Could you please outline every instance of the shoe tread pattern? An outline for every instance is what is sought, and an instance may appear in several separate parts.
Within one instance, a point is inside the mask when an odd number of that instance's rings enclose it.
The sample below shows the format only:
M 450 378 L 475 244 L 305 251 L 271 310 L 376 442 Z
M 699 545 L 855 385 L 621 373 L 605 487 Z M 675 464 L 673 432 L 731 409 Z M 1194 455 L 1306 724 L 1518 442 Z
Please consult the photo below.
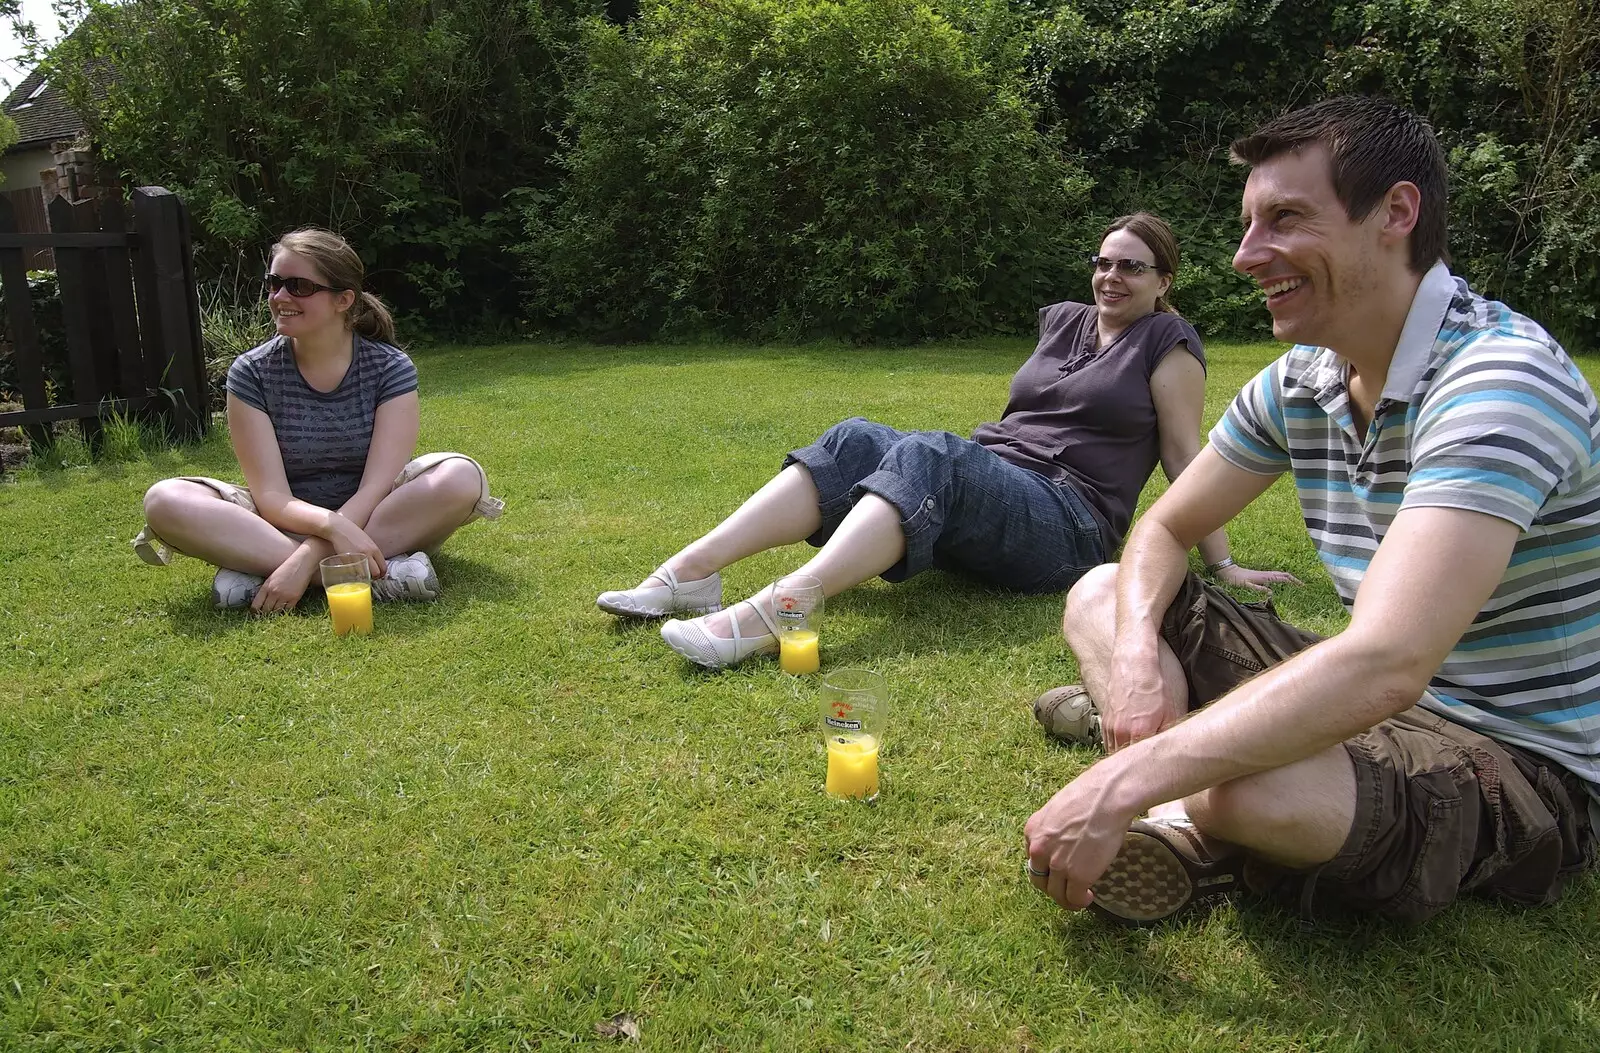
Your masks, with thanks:
M 1134 924 L 1147 924 L 1167 918 L 1182 910 L 1194 898 L 1195 890 L 1189 871 L 1173 849 L 1158 838 L 1138 831 L 1129 831 L 1124 838 L 1123 847 L 1103 876 L 1093 885 L 1094 902 L 1102 911 L 1121 921 Z

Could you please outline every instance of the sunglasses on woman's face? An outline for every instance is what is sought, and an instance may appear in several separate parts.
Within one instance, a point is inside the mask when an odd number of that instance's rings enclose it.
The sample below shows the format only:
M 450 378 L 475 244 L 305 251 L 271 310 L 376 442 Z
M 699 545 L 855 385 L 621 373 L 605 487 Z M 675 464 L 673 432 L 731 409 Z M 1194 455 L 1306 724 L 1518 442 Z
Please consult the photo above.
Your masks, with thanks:
M 1100 273 L 1104 274 L 1109 273 L 1114 269 L 1126 276 L 1140 276 L 1151 270 L 1162 270 L 1155 264 L 1133 259 L 1114 259 L 1107 257 L 1096 255 L 1089 257 L 1089 261 L 1096 269 Z
M 284 277 L 268 272 L 264 279 L 269 295 L 275 293 L 281 289 L 286 289 L 294 298 L 306 298 L 314 295 L 320 291 L 337 292 L 345 290 L 317 283 L 304 277 Z

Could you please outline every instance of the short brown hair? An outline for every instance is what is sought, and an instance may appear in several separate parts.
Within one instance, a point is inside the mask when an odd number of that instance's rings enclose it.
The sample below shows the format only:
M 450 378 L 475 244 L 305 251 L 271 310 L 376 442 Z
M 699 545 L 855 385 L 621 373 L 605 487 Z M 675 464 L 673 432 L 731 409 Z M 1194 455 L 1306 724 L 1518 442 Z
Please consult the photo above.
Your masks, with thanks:
M 1114 219 L 1102 234 L 1101 240 L 1118 230 L 1127 230 L 1144 242 L 1153 254 L 1156 267 L 1175 280 L 1180 261 L 1180 253 L 1177 240 L 1170 226 L 1163 219 L 1149 212 L 1141 211 Z M 1164 294 L 1155 301 L 1157 310 L 1170 313 L 1178 313 Z
M 396 335 L 393 320 L 388 310 L 377 296 L 363 289 L 364 265 L 352 246 L 340 236 L 324 228 L 304 227 L 284 235 L 270 249 L 269 260 L 281 251 L 291 252 L 308 260 L 334 289 L 355 291 L 356 299 L 347 316 L 349 326 L 366 337 L 394 345 Z
M 1401 181 L 1411 181 L 1420 191 L 1419 217 L 1410 237 L 1410 269 L 1422 275 L 1438 261 L 1449 262 L 1447 243 L 1447 176 L 1445 156 L 1430 125 L 1423 118 L 1389 101 L 1363 96 L 1339 96 L 1276 117 L 1251 135 L 1233 141 L 1230 152 L 1233 162 L 1251 167 L 1310 144 L 1321 144 L 1329 151 L 1331 184 L 1349 219 L 1358 223 L 1372 215 L 1392 186 Z

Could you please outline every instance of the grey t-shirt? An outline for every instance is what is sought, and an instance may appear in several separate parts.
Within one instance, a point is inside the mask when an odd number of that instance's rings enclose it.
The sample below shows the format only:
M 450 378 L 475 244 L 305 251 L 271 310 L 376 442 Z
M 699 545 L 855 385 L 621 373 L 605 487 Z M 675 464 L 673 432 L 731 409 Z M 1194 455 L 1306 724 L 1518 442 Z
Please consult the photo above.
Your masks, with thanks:
M 1006 460 L 1058 482 L 1070 482 L 1089 504 L 1100 526 L 1107 554 L 1116 551 L 1129 527 L 1140 492 L 1160 457 L 1156 410 L 1149 389 L 1151 375 L 1165 355 L 1182 342 L 1204 368 L 1204 349 L 1195 329 L 1177 314 L 1157 311 L 1134 322 L 1107 347 L 1097 347 L 1097 309 L 1089 305 L 1065 302 L 1040 309 L 1040 338 L 1035 352 L 1014 377 L 1002 420 L 977 427 L 971 437 Z
M 407 355 L 393 346 L 355 334 L 352 362 L 338 386 L 331 392 L 318 392 L 306 382 L 295 362 L 289 338 L 279 336 L 241 355 L 229 367 L 226 390 L 243 402 L 266 413 L 273 426 L 292 496 L 302 501 L 335 510 L 351 498 L 359 487 L 370 445 L 377 407 L 388 400 L 418 389 L 416 369 Z

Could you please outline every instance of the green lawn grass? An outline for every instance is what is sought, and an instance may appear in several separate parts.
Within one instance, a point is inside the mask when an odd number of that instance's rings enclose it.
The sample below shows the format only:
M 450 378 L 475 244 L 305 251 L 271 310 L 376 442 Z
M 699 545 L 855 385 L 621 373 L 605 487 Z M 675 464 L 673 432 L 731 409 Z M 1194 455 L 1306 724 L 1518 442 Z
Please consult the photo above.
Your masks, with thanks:
M 0 1050 L 509 1049 L 602 1045 L 595 1023 L 630 1012 L 648 1049 L 1139 1050 L 1592 1050 L 1600 1046 L 1600 881 L 1583 880 L 1557 909 L 1520 911 L 1469 901 L 1419 930 L 1330 916 L 1307 932 L 1293 913 L 1253 903 L 1158 931 L 1127 931 L 1061 912 L 1023 879 L 1022 821 L 1094 757 L 1046 742 L 1025 703 L 1076 672 L 1058 637 L 1059 597 L 1015 598 L 935 572 L 895 588 L 876 582 L 830 603 L 823 661 L 878 669 L 894 691 L 882 798 L 873 807 L 827 800 L 813 680 L 793 680 L 762 659 L 725 674 L 703 674 L 667 651 L 652 627 L 621 625 L 594 609 L 595 593 L 633 582 L 769 478 L 783 454 L 847 414 L 963 432 L 998 415 L 1027 342 L 1001 341 L 890 350 L 535 346 L 422 351 L 423 448 L 467 450 L 483 460 L 508 507 L 503 520 L 464 529 L 437 563 L 446 592 L 439 604 L 380 608 L 373 638 L 333 639 L 321 598 L 265 623 L 208 609 L 209 569 L 190 559 L 156 571 L 130 553 L 143 489 L 163 475 L 238 475 L 225 439 L 126 461 L 29 471 L 0 490 Z M 1240 561 L 1293 569 L 1308 585 L 1279 592 L 1280 610 L 1303 625 L 1336 631 L 1343 618 L 1282 481 L 1230 531 Z M 1210 417 L 1273 352 L 1269 346 L 1213 346 Z M 725 575 L 731 600 L 804 560 L 804 547 L 756 557 Z

